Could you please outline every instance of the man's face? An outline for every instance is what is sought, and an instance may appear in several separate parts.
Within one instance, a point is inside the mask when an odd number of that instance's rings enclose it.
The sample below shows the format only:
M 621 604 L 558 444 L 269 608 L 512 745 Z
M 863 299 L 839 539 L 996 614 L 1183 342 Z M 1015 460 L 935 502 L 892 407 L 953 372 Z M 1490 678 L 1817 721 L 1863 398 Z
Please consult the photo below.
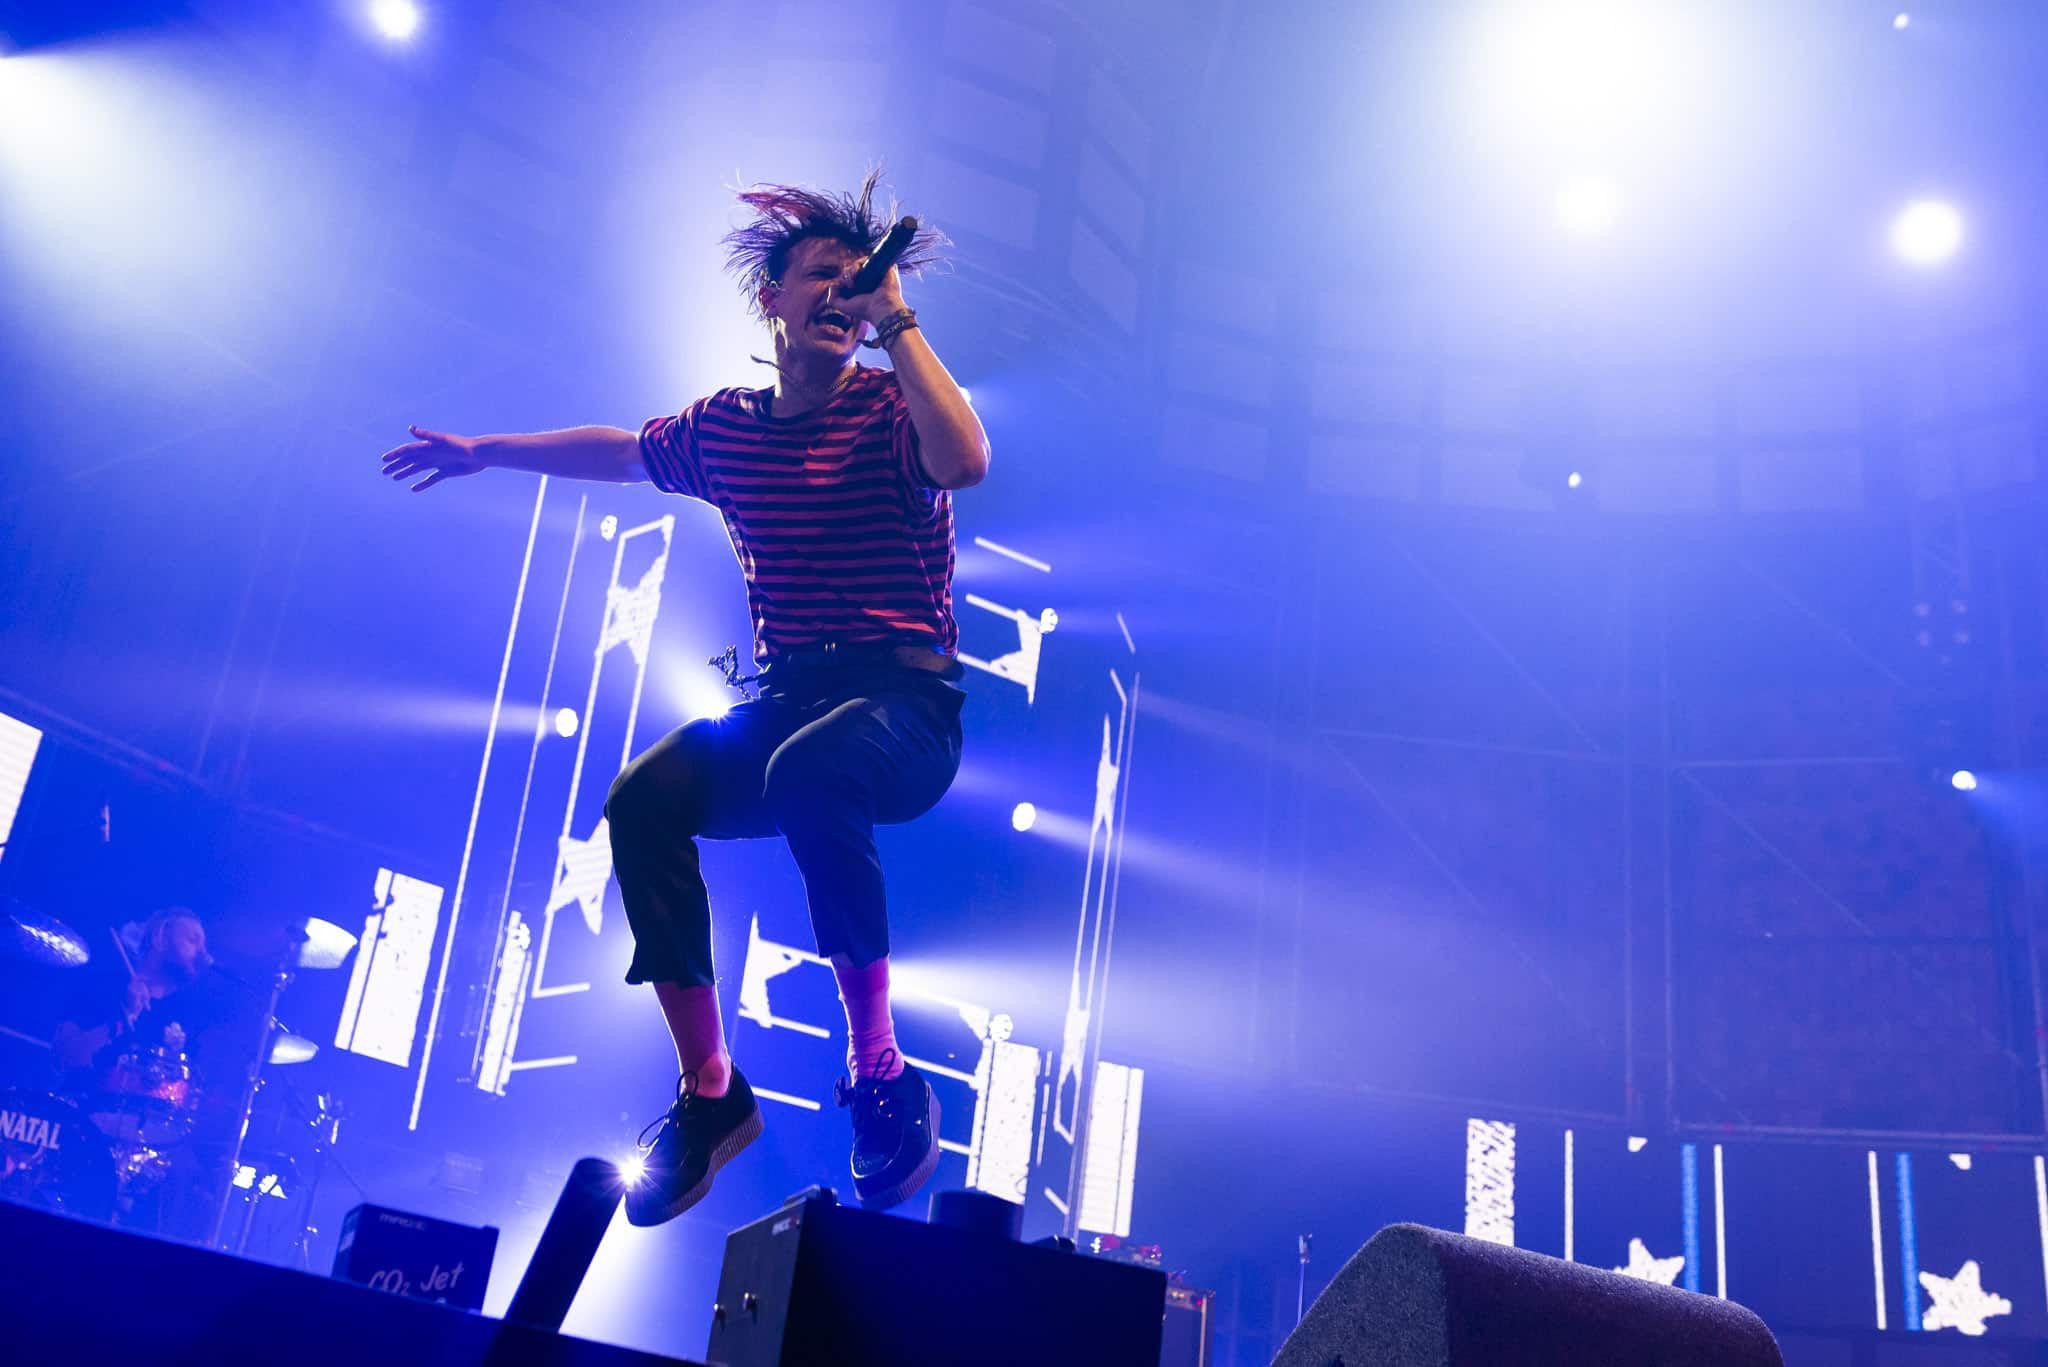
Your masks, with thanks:
M 188 982 L 197 978 L 211 961 L 207 951 L 205 931 L 199 920 L 179 916 L 166 923 L 162 933 L 162 961 L 165 968 L 172 976 Z
M 806 238 L 791 250 L 779 289 L 771 286 L 764 294 L 770 326 L 792 352 L 808 352 L 843 363 L 853 355 L 866 325 L 834 307 L 827 292 L 861 257 L 845 244 L 826 238 Z

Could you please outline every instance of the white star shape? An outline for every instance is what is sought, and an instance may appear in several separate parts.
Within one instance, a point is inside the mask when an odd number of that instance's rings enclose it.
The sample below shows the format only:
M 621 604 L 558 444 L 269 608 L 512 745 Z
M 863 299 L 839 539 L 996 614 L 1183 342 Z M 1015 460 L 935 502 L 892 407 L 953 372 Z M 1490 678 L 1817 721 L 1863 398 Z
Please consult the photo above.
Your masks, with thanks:
M 613 868 L 607 821 L 601 818 L 590 838 L 582 841 L 566 835 L 559 838 L 557 870 L 547 909 L 550 913 L 574 902 L 579 904 L 587 928 L 594 934 L 601 930 L 603 897 Z
M 1922 1328 L 1928 1331 L 1953 1327 L 1968 1336 L 1982 1336 L 1986 1331 L 1986 1320 L 1991 1317 L 2011 1314 L 2013 1307 L 2009 1299 L 1983 1290 L 1979 1265 L 1975 1260 L 1964 1261 L 1955 1277 L 1946 1278 L 1927 1272 L 1919 1273 L 1920 1284 L 1934 1298 L 1934 1304 L 1922 1315 Z
M 1641 1238 L 1634 1238 L 1629 1242 L 1629 1260 L 1626 1266 L 1612 1269 L 1618 1274 L 1644 1281 L 1673 1287 L 1685 1261 L 1683 1255 L 1660 1259 L 1652 1256 Z

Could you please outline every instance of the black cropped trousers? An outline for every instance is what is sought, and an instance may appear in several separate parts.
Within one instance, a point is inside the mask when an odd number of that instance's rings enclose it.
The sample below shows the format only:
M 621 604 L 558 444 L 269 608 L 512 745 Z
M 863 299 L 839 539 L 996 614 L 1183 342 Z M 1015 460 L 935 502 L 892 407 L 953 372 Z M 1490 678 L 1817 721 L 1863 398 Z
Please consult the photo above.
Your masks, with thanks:
M 739 703 L 723 717 L 697 720 L 669 734 L 630 762 L 610 788 L 605 807 L 617 879 L 636 944 L 626 981 L 713 985 L 710 904 L 699 861 L 698 839 L 784 838 L 803 877 L 818 952 L 864 966 L 888 954 L 887 904 L 874 827 L 912 820 L 939 802 L 957 774 L 961 750 L 960 710 L 965 694 L 945 675 L 886 659 L 770 672 L 760 697 Z

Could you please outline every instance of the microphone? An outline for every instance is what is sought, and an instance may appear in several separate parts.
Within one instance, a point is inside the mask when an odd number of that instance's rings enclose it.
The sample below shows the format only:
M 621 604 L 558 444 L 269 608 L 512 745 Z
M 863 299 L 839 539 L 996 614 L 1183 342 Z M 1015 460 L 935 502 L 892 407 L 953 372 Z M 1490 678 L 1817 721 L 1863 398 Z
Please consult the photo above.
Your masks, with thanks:
M 915 217 L 906 215 L 897 221 L 883 240 L 846 286 L 842 298 L 869 293 L 879 286 L 886 274 L 910 243 L 919 228 L 919 222 Z

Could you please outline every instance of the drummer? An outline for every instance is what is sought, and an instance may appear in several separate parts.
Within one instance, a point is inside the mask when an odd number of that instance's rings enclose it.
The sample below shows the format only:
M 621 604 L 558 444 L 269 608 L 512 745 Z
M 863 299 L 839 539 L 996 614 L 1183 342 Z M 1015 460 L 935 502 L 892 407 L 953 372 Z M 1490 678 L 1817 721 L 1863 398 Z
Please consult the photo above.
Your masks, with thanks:
M 111 1142 L 123 1176 L 116 1223 L 173 1238 L 202 1240 L 226 1172 L 228 1108 L 204 1106 L 207 1055 L 221 1052 L 217 1036 L 227 1004 L 201 984 L 212 964 L 204 925 L 192 909 L 174 905 L 156 912 L 143 924 L 133 957 L 95 956 L 95 963 L 111 963 L 114 971 L 93 972 L 70 999 L 50 1043 L 60 1074 L 58 1088 L 87 1114 L 95 1128 Z
M 174 1053 L 182 1050 L 186 1024 L 179 1021 L 181 1004 L 171 1000 L 202 975 L 211 964 L 204 925 L 191 909 L 174 905 L 154 913 L 144 925 L 132 974 L 124 981 L 106 975 L 87 982 L 73 995 L 50 1043 L 59 1068 L 71 1077 L 103 1071 L 119 1054 L 169 1047 Z

